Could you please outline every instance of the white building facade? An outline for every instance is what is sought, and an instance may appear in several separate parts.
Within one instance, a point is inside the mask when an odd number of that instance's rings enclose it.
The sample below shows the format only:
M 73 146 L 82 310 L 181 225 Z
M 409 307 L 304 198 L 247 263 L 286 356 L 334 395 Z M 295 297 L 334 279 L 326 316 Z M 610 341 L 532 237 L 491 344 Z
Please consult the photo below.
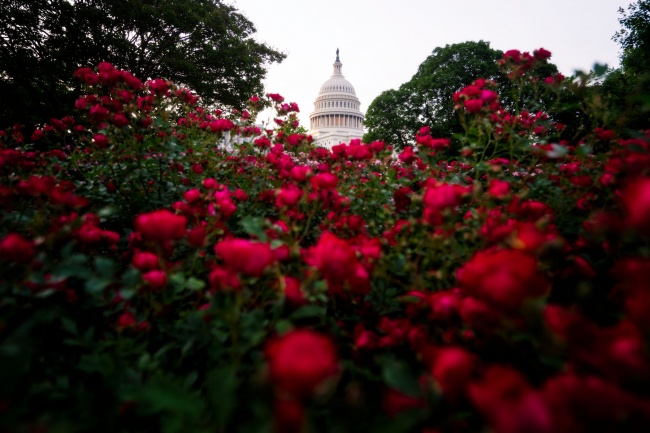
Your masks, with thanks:
M 360 109 L 360 102 L 351 83 L 345 79 L 341 72 L 342 64 L 339 59 L 339 49 L 336 53 L 336 59 L 333 65 L 333 75 L 321 87 L 319 94 L 314 103 L 314 110 L 310 116 L 310 129 L 309 134 L 314 138 L 314 144 L 331 149 L 335 144 L 346 143 L 353 139 L 360 139 L 363 135 L 363 128 L 364 116 Z

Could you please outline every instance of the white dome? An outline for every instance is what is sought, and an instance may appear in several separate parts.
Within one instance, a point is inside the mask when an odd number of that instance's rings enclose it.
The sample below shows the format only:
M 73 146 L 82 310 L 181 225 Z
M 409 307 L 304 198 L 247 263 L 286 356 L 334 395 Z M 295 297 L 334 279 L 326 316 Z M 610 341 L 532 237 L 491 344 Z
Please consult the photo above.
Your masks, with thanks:
M 346 93 L 356 95 L 355 90 L 351 83 L 347 80 L 341 75 L 334 75 L 322 85 L 318 96 L 330 93 Z
M 333 67 L 333 73 L 329 79 L 324 82 L 314 103 L 314 110 L 310 116 L 310 133 L 314 139 L 315 144 L 330 147 L 342 142 L 348 142 L 353 139 L 362 137 L 364 116 L 360 109 L 360 102 L 352 85 L 341 73 L 342 64 L 339 59 L 339 52 L 337 48 L 337 55 Z

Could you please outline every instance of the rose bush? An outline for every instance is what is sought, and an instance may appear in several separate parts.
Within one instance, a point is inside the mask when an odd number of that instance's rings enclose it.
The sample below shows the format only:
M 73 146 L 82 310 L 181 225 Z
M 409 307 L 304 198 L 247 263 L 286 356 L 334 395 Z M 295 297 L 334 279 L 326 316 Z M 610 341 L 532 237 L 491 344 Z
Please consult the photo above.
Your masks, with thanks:
M 650 134 L 642 131 L 620 138 L 585 114 L 584 132 L 570 139 L 563 136 L 562 98 L 586 83 L 557 76 L 540 81 L 531 73 L 551 56 L 543 48 L 530 54 L 512 50 L 499 62 L 523 96 L 502 107 L 497 86 L 480 78 L 453 96 L 466 131 L 456 149 L 446 137 L 432 137 L 427 127 L 414 132 L 416 145 L 394 155 L 390 144 L 355 140 L 326 149 L 313 147 L 297 121 L 298 107 L 275 94 L 252 98 L 246 111 L 227 113 L 202 108 L 198 96 L 162 79 L 144 82 L 105 63 L 75 74 L 87 87 L 72 116 L 53 120 L 34 132 L 17 127 L 0 133 L 0 427 L 7 431 L 163 431 L 167 432 L 250 431 L 520 432 L 647 431 L 650 426 L 650 257 L 649 242 Z M 252 123 L 260 109 L 271 104 L 278 110 L 274 129 L 263 129 Z M 538 95 L 553 95 L 558 105 L 540 106 Z

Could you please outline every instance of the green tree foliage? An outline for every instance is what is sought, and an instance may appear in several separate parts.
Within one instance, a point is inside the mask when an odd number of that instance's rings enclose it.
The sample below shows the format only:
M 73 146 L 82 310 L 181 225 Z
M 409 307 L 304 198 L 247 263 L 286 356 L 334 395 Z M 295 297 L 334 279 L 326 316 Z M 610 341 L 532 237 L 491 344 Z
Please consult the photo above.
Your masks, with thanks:
M 621 7 L 619 10 L 620 17 L 619 22 L 623 28 L 614 35 L 613 39 L 621 45 L 622 50 L 621 63 L 626 71 L 637 75 L 647 73 L 650 69 L 650 0 L 641 0 L 630 5 L 627 14 Z
M 455 44 L 435 48 L 432 53 L 419 67 L 415 75 L 398 89 L 384 92 L 371 103 L 367 112 L 365 122 L 368 132 L 364 138 L 364 141 L 382 139 L 400 147 L 405 145 L 413 136 L 405 136 L 406 131 L 412 133 L 419 126 L 426 125 L 431 128 L 432 135 L 449 137 L 462 129 L 454 110 L 453 93 L 470 83 L 478 77 L 504 81 L 496 65 L 497 60 L 501 57 L 502 53 L 491 48 L 488 42 L 480 41 Z
M 4 100 L 0 107 L 1 126 L 5 127 L 16 122 L 35 123 L 66 112 L 71 105 L 76 84 L 71 76 L 76 68 L 95 65 L 104 60 L 143 79 L 162 77 L 184 85 L 201 95 L 205 104 L 216 104 L 228 107 L 241 107 L 249 96 L 262 91 L 262 81 L 266 73 L 265 64 L 284 60 L 285 56 L 267 45 L 253 41 L 254 25 L 234 8 L 217 0 L 5 0 L 0 0 L 0 91 Z
M 450 138 L 464 130 L 454 107 L 453 94 L 474 81 L 477 77 L 495 81 L 499 86 L 501 94 L 501 104 L 506 108 L 517 111 L 518 107 L 514 107 L 514 101 L 525 99 L 532 104 L 528 109 L 537 110 L 551 103 L 552 96 L 541 93 L 528 83 L 523 83 L 515 90 L 521 94 L 512 94 L 514 90 L 511 82 L 499 69 L 497 64 L 503 53 L 490 47 L 489 42 L 481 41 L 475 42 L 470 41 L 436 48 L 419 67 L 413 77 L 396 90 L 391 89 L 380 94 L 370 105 L 366 114 L 365 124 L 368 129 L 363 141 L 384 140 L 401 149 L 414 141 L 412 132 L 423 126 L 429 126 L 433 136 Z M 557 68 L 552 62 L 539 67 L 534 74 L 542 79 L 557 72 Z
M 620 69 L 612 69 L 598 89 L 609 110 L 608 117 L 609 126 L 617 129 L 622 133 L 631 129 L 645 129 L 650 127 L 650 0 L 640 0 L 628 6 L 627 14 L 623 8 L 619 9 L 621 29 L 613 36 L 613 40 L 621 44 Z
M 392 89 L 383 92 L 369 105 L 365 118 L 365 124 L 369 131 L 364 136 L 364 141 L 368 143 L 374 141 L 383 140 L 396 146 L 402 148 L 407 145 L 412 140 L 413 134 L 417 126 L 417 119 L 408 110 L 408 105 L 407 103 L 408 93 L 402 88 L 396 90 Z

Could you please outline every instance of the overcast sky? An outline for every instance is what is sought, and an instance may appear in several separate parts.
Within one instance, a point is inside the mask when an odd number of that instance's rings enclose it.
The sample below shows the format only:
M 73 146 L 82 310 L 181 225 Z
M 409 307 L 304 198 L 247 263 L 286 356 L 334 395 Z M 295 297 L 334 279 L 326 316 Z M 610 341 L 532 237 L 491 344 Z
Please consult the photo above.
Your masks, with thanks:
M 490 42 L 492 48 L 502 50 L 517 49 L 528 52 L 541 47 L 552 51 L 552 60 L 563 74 L 570 75 L 577 69 L 588 71 L 597 63 L 618 67 L 619 46 L 610 38 L 620 29 L 618 9 L 635 2 L 623 0 L 548 0 L 536 1 L 512 0 L 228 0 L 231 4 L 253 22 L 257 29 L 255 38 L 285 53 L 287 57 L 282 63 L 270 65 L 265 85 L 267 92 L 280 93 L 289 101 L 299 104 L 301 124 L 309 128 L 308 120 L 321 85 L 331 76 L 336 49 L 340 48 L 340 59 L 343 64 L 342 74 L 354 85 L 363 113 L 375 97 L 383 91 L 398 87 L 409 79 L 434 48 L 460 42 L 484 40 Z

